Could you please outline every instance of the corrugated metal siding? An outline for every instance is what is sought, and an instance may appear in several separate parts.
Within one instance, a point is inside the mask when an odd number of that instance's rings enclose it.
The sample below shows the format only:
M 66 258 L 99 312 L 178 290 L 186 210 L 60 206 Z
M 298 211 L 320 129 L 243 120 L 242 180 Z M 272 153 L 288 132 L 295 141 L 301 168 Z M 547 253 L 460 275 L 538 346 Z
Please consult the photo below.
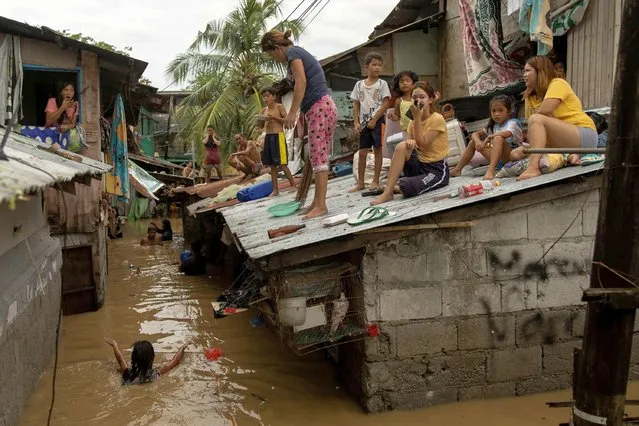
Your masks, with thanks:
M 591 0 L 582 22 L 572 29 L 568 34 L 568 56 L 567 65 L 568 79 L 576 93 L 580 98 L 585 108 L 607 106 L 611 104 L 614 82 L 614 73 L 616 60 L 615 29 L 622 0 Z
M 10 159 L 6 161 L 0 161 L 0 202 L 6 201 L 19 194 L 50 185 L 57 181 L 62 182 L 70 181 L 76 176 L 88 174 L 93 175 L 102 174 L 110 170 L 112 166 L 81 156 L 82 161 L 78 162 L 64 158 L 56 154 L 40 149 L 45 145 L 11 131 L 4 152 Z M 4 135 L 4 127 L 0 133 L 0 135 Z M 46 170 L 48 174 L 41 171 Z

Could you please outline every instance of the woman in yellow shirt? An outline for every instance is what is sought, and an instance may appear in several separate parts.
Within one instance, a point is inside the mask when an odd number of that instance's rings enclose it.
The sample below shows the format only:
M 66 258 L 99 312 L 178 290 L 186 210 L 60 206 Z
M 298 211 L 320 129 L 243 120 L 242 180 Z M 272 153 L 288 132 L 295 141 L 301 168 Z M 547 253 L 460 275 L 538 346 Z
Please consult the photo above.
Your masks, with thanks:
M 581 102 L 567 81 L 557 77 L 555 69 L 549 58 L 541 56 L 537 56 L 530 59 L 525 66 L 524 73 L 524 78 L 526 89 L 524 93 L 526 118 L 528 118 L 528 142 L 531 148 L 543 148 L 547 147 L 560 148 L 593 148 L 597 146 L 598 137 L 595 125 L 591 118 L 584 112 Z M 517 180 L 529 179 L 541 175 L 540 164 L 541 154 L 530 154 L 528 167 Z
M 400 192 L 406 197 L 416 196 L 445 186 L 449 183 L 450 173 L 445 159 L 448 155 L 448 139 L 446 123 L 442 115 L 434 111 L 433 103 L 436 99 L 436 92 L 427 81 L 419 81 L 412 93 L 413 103 L 410 108 L 413 118 L 408 127 L 408 135 L 409 139 L 397 145 L 391 163 L 384 192 L 370 204 L 377 205 L 394 199 L 395 184 L 398 184 Z M 399 178 L 403 170 L 405 178 Z

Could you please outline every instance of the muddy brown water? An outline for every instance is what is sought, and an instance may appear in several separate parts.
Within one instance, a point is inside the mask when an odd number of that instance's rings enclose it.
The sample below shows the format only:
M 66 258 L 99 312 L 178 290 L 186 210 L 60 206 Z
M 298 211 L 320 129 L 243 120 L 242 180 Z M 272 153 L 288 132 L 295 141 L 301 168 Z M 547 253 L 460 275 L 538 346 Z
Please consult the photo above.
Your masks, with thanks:
M 124 239 L 109 242 L 109 284 L 105 305 L 97 312 L 64 317 L 62 329 L 52 425 L 233 425 L 233 420 L 239 425 L 427 425 L 519 426 L 556 425 L 569 419 L 569 408 L 551 409 L 545 406 L 546 401 L 564 401 L 570 398 L 570 391 L 515 398 L 449 404 L 408 412 L 392 412 L 375 415 L 367 415 L 336 379 L 332 368 L 318 353 L 304 357 L 293 355 L 267 328 L 253 328 L 249 321 L 256 313 L 246 312 L 218 320 L 213 318 L 211 302 L 228 284 L 214 278 L 181 276 L 176 269 L 182 240 L 160 247 L 142 247 L 137 244 L 147 224 L 139 223 L 126 229 Z M 111 349 L 103 341 L 104 336 L 116 339 L 128 360 L 133 341 L 145 339 L 152 342 L 156 352 L 156 364 L 166 363 L 187 339 L 193 341 L 181 365 L 152 384 L 122 387 Z M 24 413 L 21 426 L 45 425 L 51 398 L 52 367 L 42 377 Z M 203 348 L 219 347 L 225 356 L 216 362 L 210 362 L 203 355 Z M 630 387 L 639 391 L 639 386 Z

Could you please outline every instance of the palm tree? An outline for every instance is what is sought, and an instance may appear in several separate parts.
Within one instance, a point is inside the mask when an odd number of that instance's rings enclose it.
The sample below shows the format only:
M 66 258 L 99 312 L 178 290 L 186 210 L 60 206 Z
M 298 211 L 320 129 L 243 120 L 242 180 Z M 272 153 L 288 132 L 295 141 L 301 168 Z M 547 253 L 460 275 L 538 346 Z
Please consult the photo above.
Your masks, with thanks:
M 219 135 L 228 140 L 233 133 L 241 131 L 250 133 L 254 126 L 255 116 L 262 107 L 260 89 L 270 84 L 283 74 L 283 67 L 265 56 L 261 50 L 260 41 L 263 34 L 273 28 L 290 29 L 296 38 L 300 35 L 303 22 L 298 20 L 287 20 L 279 21 L 281 0 L 242 0 L 237 8 L 227 15 L 224 19 L 211 21 L 197 36 L 187 52 L 178 55 L 167 67 L 167 72 L 179 83 L 190 81 L 193 93 L 185 99 L 177 112 L 177 117 L 182 124 L 184 140 L 195 141 L 201 156 L 201 139 L 208 124 L 213 125 Z M 231 149 L 230 144 L 223 144 L 223 155 L 226 159 Z

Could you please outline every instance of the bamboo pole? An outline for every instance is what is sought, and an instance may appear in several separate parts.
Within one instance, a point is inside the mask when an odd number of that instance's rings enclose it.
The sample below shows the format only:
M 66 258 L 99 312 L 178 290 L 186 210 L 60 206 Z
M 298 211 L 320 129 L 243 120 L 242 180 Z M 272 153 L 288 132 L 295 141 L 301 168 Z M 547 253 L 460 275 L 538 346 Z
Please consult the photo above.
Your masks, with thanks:
M 546 154 L 550 153 L 571 154 L 577 154 L 600 153 L 606 153 L 606 148 L 524 148 L 524 152 L 527 154 Z

